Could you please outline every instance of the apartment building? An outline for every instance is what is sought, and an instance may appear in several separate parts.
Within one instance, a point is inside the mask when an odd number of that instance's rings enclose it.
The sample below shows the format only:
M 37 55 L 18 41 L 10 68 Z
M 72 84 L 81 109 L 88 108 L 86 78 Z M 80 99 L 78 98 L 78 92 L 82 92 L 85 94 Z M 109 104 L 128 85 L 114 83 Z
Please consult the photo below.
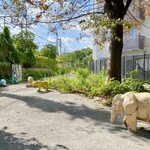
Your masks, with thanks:
M 140 26 L 136 26 L 135 28 L 131 28 L 131 29 L 128 33 L 124 34 L 124 43 L 122 57 L 122 76 L 128 77 L 128 72 L 130 72 L 136 70 L 136 69 L 141 71 L 138 74 L 139 79 L 150 80 L 150 3 L 148 7 L 144 10 L 142 9 L 134 11 L 131 12 L 131 13 L 139 22 Z M 106 42 L 103 50 L 100 50 L 100 47 L 97 45 L 93 45 L 93 69 L 95 73 L 98 73 L 102 68 L 103 67 L 107 67 L 108 52 L 109 46 L 109 42 Z M 99 38 L 96 36 L 94 36 L 94 38 Z

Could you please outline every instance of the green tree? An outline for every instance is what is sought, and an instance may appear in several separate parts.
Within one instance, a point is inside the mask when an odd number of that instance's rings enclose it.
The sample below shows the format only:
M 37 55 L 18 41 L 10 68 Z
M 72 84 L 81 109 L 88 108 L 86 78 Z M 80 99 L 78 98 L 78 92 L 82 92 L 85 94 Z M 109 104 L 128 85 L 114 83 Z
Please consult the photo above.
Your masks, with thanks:
M 34 42 L 35 35 L 31 32 L 27 31 L 24 31 L 20 32 L 20 33 L 13 36 L 13 40 L 15 47 L 19 52 L 21 56 L 22 59 L 21 60 L 23 64 L 24 67 L 32 67 L 35 63 L 35 58 L 34 53 L 35 51 L 38 47 Z
M 75 51 L 67 54 L 63 54 L 59 56 L 57 57 L 59 58 L 57 58 L 59 62 L 66 66 L 75 67 L 75 68 L 78 67 L 87 67 L 88 61 L 92 60 L 92 49 L 88 48 L 83 48 L 85 49 L 77 50 Z
M 8 28 L 8 27 L 5 26 L 3 29 L 3 31 L 4 32 L 0 33 L 0 60 L 3 61 L 12 62 L 13 57 L 12 59 L 12 53 L 14 50 L 14 49 L 11 36 L 10 37 L 10 32 Z
M 4 32 L 0 33 L 0 61 L 6 61 L 10 63 L 19 63 L 20 61 L 20 53 L 15 49 L 12 38 L 10 34 L 9 28 L 5 26 L 3 29 L 3 31 Z
M 52 59 L 56 59 L 57 53 L 58 55 L 57 51 L 57 47 L 51 44 L 46 44 L 48 45 L 45 45 L 43 49 L 41 51 L 43 55 L 44 56 Z
M 92 59 L 92 49 L 88 48 L 83 48 L 85 49 L 78 50 L 74 52 L 76 56 L 76 61 L 78 62 L 78 66 L 81 66 L 79 67 L 84 66 L 82 67 L 87 67 L 88 61 L 91 61 Z

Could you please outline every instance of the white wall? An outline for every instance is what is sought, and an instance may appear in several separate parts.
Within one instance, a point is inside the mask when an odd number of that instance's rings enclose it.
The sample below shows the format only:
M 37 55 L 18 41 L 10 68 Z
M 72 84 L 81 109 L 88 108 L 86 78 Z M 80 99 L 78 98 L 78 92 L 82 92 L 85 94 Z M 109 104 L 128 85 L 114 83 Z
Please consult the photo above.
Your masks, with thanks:
M 142 29 L 141 34 L 145 36 L 145 45 L 144 50 L 145 48 L 146 52 L 150 54 L 150 16 L 148 16 L 144 19 L 146 20 L 142 23 L 141 27 Z
M 136 34 L 138 35 L 140 34 L 144 36 L 145 38 L 144 49 L 140 50 L 134 49 L 136 50 L 129 49 L 131 50 L 124 50 L 122 54 L 124 56 L 140 55 L 146 54 L 150 54 L 150 17 L 147 16 L 144 21 L 139 21 L 143 23 L 141 23 L 141 27 L 140 29 L 136 29 Z
M 94 45 L 93 50 L 93 59 L 96 60 L 102 58 L 108 58 L 109 44 L 108 42 L 104 44 L 104 48 L 102 49 L 100 49 L 100 46 L 96 45 Z

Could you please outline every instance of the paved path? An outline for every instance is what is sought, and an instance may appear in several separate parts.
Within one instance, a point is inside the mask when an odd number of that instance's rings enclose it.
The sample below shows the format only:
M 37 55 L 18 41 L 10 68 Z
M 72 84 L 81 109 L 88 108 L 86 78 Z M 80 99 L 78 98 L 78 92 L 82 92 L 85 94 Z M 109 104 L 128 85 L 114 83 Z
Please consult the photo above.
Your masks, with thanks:
M 137 134 L 130 133 L 123 125 L 121 119 L 123 118 L 119 115 L 118 121 L 114 126 L 109 122 L 110 114 L 110 108 L 103 107 L 95 103 L 93 99 L 84 98 L 78 95 L 68 94 L 61 94 L 55 91 L 50 91 L 47 93 L 39 93 L 36 88 L 26 88 L 25 84 L 17 84 L 4 88 L 0 88 L 0 150 L 150 150 L 150 132 L 146 131 L 150 130 L 150 126 L 147 125 L 147 129 L 148 130 L 139 130 Z

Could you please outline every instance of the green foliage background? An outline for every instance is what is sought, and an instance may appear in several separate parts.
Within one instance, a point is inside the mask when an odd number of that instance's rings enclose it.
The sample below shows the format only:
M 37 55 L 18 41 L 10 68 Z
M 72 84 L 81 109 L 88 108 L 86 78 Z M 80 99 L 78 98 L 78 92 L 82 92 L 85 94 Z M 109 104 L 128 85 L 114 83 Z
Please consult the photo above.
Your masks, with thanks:
M 95 74 L 92 72 L 90 72 L 86 69 L 81 68 L 77 70 L 77 74 L 76 74 L 71 77 L 68 75 L 60 76 L 56 78 L 49 78 L 48 80 L 49 84 L 49 88 L 58 90 L 63 93 L 80 93 L 86 96 L 91 97 L 98 97 L 106 99 L 106 103 L 109 104 L 111 104 L 112 98 L 117 94 L 125 93 L 129 91 L 146 92 L 148 92 L 148 90 L 144 89 L 143 84 L 146 83 L 150 83 L 148 82 L 135 79 L 131 76 L 129 78 L 123 79 L 121 83 L 118 81 L 111 79 L 107 85 L 105 81 L 106 77 L 106 71 L 104 70 L 99 73 L 100 74 Z

